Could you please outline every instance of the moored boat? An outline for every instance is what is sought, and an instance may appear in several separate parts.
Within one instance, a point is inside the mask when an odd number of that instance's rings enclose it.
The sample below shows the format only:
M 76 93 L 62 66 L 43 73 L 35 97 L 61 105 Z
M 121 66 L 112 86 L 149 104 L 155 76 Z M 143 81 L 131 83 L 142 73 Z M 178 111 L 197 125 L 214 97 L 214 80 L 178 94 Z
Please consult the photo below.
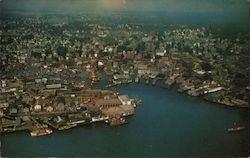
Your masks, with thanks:
M 30 132 L 31 136 L 40 136 L 47 135 L 53 133 L 53 130 L 49 128 L 37 128 L 39 129 L 34 129 Z
M 68 125 L 64 125 L 58 128 L 58 130 L 64 130 L 72 128 L 78 125 L 76 124 L 66 124 Z
M 125 118 L 121 117 L 119 118 L 112 118 L 110 121 L 110 126 L 118 126 L 124 124 L 128 123 L 127 122 Z

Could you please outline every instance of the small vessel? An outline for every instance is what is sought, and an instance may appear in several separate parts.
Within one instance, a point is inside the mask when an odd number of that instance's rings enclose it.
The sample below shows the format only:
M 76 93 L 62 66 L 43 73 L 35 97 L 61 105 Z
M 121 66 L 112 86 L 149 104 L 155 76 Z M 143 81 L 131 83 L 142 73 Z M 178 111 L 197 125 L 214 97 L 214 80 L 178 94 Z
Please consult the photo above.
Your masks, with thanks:
M 47 135 L 53 133 L 53 130 L 49 128 L 40 128 L 36 129 L 33 129 L 30 134 L 32 135 L 30 136 L 40 136 Z
M 90 73 L 89 76 L 89 81 L 90 79 L 92 84 L 93 84 L 98 82 L 101 78 L 101 76 L 95 73 Z
M 125 118 L 121 117 L 119 118 L 112 118 L 110 121 L 110 126 L 118 126 L 124 124 L 128 123 L 127 122 Z
M 238 126 L 236 127 L 228 128 L 228 132 L 235 132 L 240 131 L 245 129 L 245 127 L 243 126 Z
M 132 103 L 134 106 L 135 107 L 138 105 L 142 104 L 142 101 L 138 98 L 134 98 L 132 101 Z
M 116 83 L 112 83 L 110 84 L 109 84 L 105 87 L 108 88 L 113 87 L 119 85 Z
M 137 76 L 135 79 L 135 83 L 139 83 L 139 78 Z
M 58 128 L 58 130 L 64 130 L 72 128 L 78 125 L 76 124 L 66 124 L 68 125 L 64 125 Z

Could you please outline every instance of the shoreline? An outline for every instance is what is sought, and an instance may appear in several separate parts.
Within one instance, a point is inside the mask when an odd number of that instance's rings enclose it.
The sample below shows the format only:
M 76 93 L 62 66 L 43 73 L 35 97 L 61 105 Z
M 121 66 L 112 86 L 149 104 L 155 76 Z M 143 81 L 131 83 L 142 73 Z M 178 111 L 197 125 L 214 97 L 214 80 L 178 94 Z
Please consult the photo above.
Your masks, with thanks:
M 131 83 L 134 84 L 139 84 L 148 85 L 157 86 L 164 89 L 169 90 L 167 89 L 172 89 L 174 88 L 176 92 L 180 93 L 181 94 L 185 94 L 192 97 L 196 98 L 197 97 L 201 98 L 206 101 L 212 103 L 219 105 L 227 106 L 232 107 L 246 108 L 250 108 L 250 106 L 248 105 L 236 105 L 228 104 L 221 102 L 211 100 L 206 98 L 206 94 L 197 96 L 193 96 L 188 94 L 186 90 L 186 93 L 185 91 L 183 92 L 179 92 L 178 89 L 180 85 L 179 83 L 174 83 L 176 84 L 169 86 L 171 87 L 164 87 L 166 86 L 162 83 L 159 84 L 155 83 L 150 84 L 149 82 L 145 81 L 143 81 L 143 83 L 139 81 L 140 82 L 136 82 L 132 79 L 134 82 Z M 107 88 L 111 88 L 122 85 L 130 84 L 131 82 L 129 83 L 124 83 L 114 84 L 111 86 L 106 87 L 108 86 L 105 87 Z

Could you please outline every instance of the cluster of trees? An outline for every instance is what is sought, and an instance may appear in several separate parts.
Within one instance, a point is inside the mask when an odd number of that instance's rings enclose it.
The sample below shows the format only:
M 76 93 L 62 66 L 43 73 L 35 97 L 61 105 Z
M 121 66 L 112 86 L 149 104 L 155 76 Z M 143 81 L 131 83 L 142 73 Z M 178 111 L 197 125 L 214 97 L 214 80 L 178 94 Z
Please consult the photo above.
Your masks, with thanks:
M 59 46 L 56 51 L 58 55 L 64 57 L 62 58 L 66 58 L 66 55 L 68 51 L 68 48 L 63 46 Z

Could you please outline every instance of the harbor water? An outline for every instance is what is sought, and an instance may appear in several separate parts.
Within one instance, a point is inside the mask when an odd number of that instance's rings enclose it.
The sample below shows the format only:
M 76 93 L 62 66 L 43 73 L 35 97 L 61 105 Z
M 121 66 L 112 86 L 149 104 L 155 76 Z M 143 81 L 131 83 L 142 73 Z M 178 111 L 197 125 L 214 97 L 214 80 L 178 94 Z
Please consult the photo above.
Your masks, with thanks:
M 155 86 L 142 84 L 129 84 L 127 85 L 121 85 L 115 88 L 121 93 L 127 94 L 131 97 L 139 97 L 143 103 L 136 108 L 135 115 L 128 118 L 128 124 L 116 127 L 111 127 L 104 123 L 100 123 L 81 126 L 65 131 L 55 131 L 52 135 L 37 137 L 31 137 L 29 131 L 25 131 L 1 135 L 1 153 L 0 157 L 31 157 L 35 156 L 44 157 L 112 157 L 152 157 L 195 156 L 249 156 L 249 123 L 250 114 L 248 109 L 224 106 L 207 102 L 202 99 L 178 93 L 175 89 L 164 89 L 159 86 Z M 246 130 L 233 133 L 228 133 L 227 129 L 233 126 L 234 122 L 246 126 Z

